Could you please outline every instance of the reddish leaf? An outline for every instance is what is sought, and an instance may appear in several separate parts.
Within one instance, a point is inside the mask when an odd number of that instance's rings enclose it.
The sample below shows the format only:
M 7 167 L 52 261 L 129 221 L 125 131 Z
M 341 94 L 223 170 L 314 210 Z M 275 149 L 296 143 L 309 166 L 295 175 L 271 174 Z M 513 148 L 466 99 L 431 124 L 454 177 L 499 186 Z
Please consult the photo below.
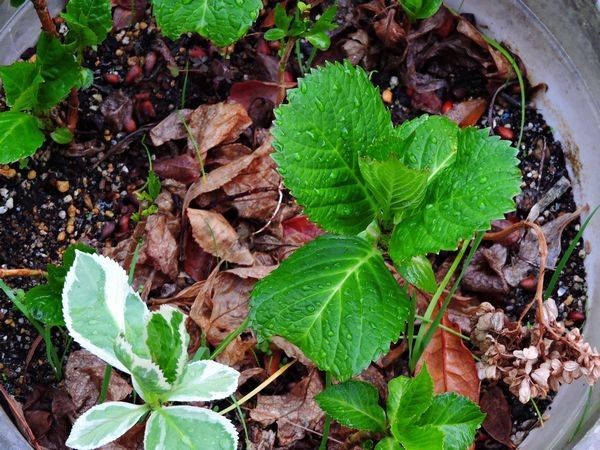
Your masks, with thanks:
M 445 115 L 460 126 L 462 128 L 476 125 L 486 109 L 487 105 L 487 101 L 483 99 L 473 99 L 471 100 L 467 100 L 454 105 Z
M 253 80 L 247 81 L 234 83 L 231 88 L 229 99 L 242 105 L 248 110 L 256 99 L 261 98 L 271 101 L 276 106 L 279 89 L 278 83 Z
M 483 426 L 486 432 L 495 440 L 505 445 L 510 448 L 514 447 L 511 441 L 510 437 L 512 433 L 512 425 L 511 410 L 502 390 L 496 386 L 492 386 L 482 391 L 480 403 L 481 410 L 487 414 Z
M 190 232 L 186 233 L 184 269 L 187 274 L 196 281 L 200 281 L 205 280 L 216 265 L 216 258 L 203 250 L 196 242 Z
M 155 162 L 153 166 L 154 171 L 162 178 L 170 178 L 188 185 L 198 180 L 200 176 L 200 168 L 196 159 L 188 154 L 184 154 L 171 158 L 161 159 Z
M 282 222 L 285 243 L 295 243 L 298 245 L 302 245 L 320 236 L 324 233 L 318 226 L 308 220 L 307 216 L 299 215 Z
M 479 399 L 479 380 L 473 355 L 465 346 L 460 338 L 439 328 L 435 332 L 429 344 L 418 362 L 416 372 L 420 371 L 425 363 L 433 379 L 436 393 L 453 392 L 469 397 L 473 401 L 477 403 Z M 458 328 L 448 319 L 447 312 L 442 319 L 441 324 L 458 332 Z

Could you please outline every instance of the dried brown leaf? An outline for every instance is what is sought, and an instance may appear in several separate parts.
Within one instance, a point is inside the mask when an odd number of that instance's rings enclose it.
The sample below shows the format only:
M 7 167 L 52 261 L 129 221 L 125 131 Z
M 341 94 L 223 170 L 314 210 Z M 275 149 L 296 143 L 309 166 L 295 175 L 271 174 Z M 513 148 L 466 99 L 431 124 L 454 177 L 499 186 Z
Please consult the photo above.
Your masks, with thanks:
M 478 249 L 473 258 L 472 262 L 467 269 L 461 284 L 461 288 L 477 293 L 495 296 L 500 296 L 509 293 L 509 287 L 505 279 L 502 271 L 507 259 L 508 252 L 506 248 L 498 243 L 489 248 L 482 248 Z
M 420 371 L 425 363 L 434 381 L 435 393 L 454 392 L 467 397 L 477 403 L 479 399 L 479 380 L 475 363 L 473 356 L 463 343 L 460 337 L 438 328 L 435 332 L 429 344 L 423 353 L 417 365 L 416 373 Z M 458 332 L 458 328 L 449 320 L 446 312 L 442 319 L 441 324 Z
M 132 119 L 133 105 L 131 98 L 127 96 L 120 90 L 107 97 L 101 105 L 100 110 L 110 129 L 117 132 L 122 130 L 126 122 Z
M 250 418 L 264 427 L 277 423 L 277 440 L 280 446 L 289 446 L 305 437 L 307 430 L 321 431 L 324 414 L 314 400 L 315 396 L 323 390 L 323 384 L 318 371 L 314 370 L 310 374 L 295 385 L 288 394 L 270 396 L 258 395 L 256 407 L 250 411 Z
M 487 101 L 484 99 L 478 98 L 460 102 L 454 105 L 445 115 L 453 121 L 463 128 L 476 125 L 487 108 Z
M 155 269 L 166 275 L 172 280 L 176 279 L 179 272 L 178 267 L 179 247 L 178 242 L 180 230 L 180 219 L 170 214 L 166 214 L 159 212 L 148 217 L 145 228 L 145 242 L 140 255 L 140 264 L 150 264 Z
M 187 214 L 191 228 L 193 237 L 202 249 L 211 254 L 226 261 L 242 265 L 252 265 L 254 260 L 250 252 L 247 247 L 240 243 L 238 234 L 225 218 L 221 214 L 210 211 L 187 208 Z
M 150 136 L 154 146 L 159 146 L 170 141 L 184 139 L 188 137 L 188 134 L 183 121 L 189 121 L 190 116 L 192 113 L 192 109 L 184 109 L 172 112 L 171 114 L 164 119 L 150 131 Z
M 165 158 L 158 160 L 153 164 L 153 168 L 157 175 L 163 178 L 173 179 L 187 185 L 192 183 L 198 180 L 201 173 L 199 164 L 195 158 L 188 154 L 184 154 L 171 158 Z
M 482 425 L 485 430 L 494 440 L 510 448 L 514 448 L 510 438 L 512 431 L 512 426 L 511 409 L 502 390 L 496 386 L 491 386 L 481 392 L 480 406 L 481 410 L 487 414 L 485 419 Z
M 210 149 L 222 144 L 234 142 L 252 123 L 251 119 L 243 106 L 237 103 L 226 103 L 223 102 L 212 105 L 202 105 L 192 112 L 189 118 L 189 126 L 192 136 L 188 137 L 188 147 L 193 150 L 197 148 L 202 155 L 205 155 Z
M 66 364 L 65 375 L 65 386 L 73 401 L 78 414 L 81 414 L 96 404 L 102 385 L 106 364 L 101 360 L 92 354 L 85 350 L 79 350 L 71 353 Z M 111 377 L 107 393 L 107 399 L 114 401 L 124 400 L 132 391 L 131 387 L 120 375 L 113 371 Z

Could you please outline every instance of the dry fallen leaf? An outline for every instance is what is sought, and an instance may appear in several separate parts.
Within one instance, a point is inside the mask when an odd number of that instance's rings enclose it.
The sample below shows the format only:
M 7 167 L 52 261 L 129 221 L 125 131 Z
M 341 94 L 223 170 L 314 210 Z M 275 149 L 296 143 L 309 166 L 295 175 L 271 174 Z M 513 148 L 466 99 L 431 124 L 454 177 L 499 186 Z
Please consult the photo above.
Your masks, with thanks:
M 508 252 L 506 247 L 496 244 L 489 248 L 479 248 L 475 254 L 471 263 L 467 269 L 461 284 L 461 287 L 469 291 L 477 293 L 495 296 L 506 295 L 509 291 L 509 287 L 505 279 L 502 271 L 505 264 Z
M 115 132 L 121 131 L 127 121 L 132 120 L 133 104 L 131 98 L 127 96 L 120 90 L 107 97 L 101 105 L 100 110 L 109 128 Z
M 169 215 L 159 212 L 148 217 L 145 228 L 145 243 L 142 250 L 139 262 L 142 264 L 146 264 L 150 263 L 155 269 L 160 271 L 173 280 L 177 278 L 178 272 L 178 267 L 179 247 L 178 242 L 180 230 L 180 218 L 169 214 Z
M 486 413 L 486 417 L 482 425 L 485 430 L 492 438 L 500 443 L 505 445 L 510 448 L 514 448 L 510 438 L 512 431 L 512 423 L 511 410 L 502 390 L 496 386 L 491 386 L 481 392 L 480 406 L 481 410 Z
M 189 118 L 189 127 L 191 135 L 188 139 L 188 146 L 190 150 L 197 150 L 204 156 L 210 149 L 222 144 L 234 142 L 252 123 L 251 119 L 243 106 L 237 103 L 228 103 L 222 102 L 212 105 L 202 105 L 192 112 Z
M 250 418 L 265 428 L 275 422 L 277 423 L 277 440 L 280 446 L 284 447 L 289 446 L 305 437 L 307 429 L 320 432 L 323 424 L 324 414 L 314 400 L 315 396 L 323 390 L 323 385 L 318 371 L 314 370 L 311 373 L 295 385 L 288 394 L 270 396 L 258 395 L 256 407 L 250 411 Z
M 192 111 L 191 109 L 184 109 L 172 112 L 171 114 L 164 119 L 150 131 L 150 136 L 154 146 L 159 146 L 170 141 L 184 139 L 188 137 L 188 134 L 183 122 L 188 121 Z
M 477 99 L 467 100 L 456 104 L 444 115 L 456 123 L 462 128 L 476 125 L 479 120 L 487 108 L 487 100 L 479 98 Z
M 102 385 L 106 364 L 101 360 L 92 354 L 85 350 L 79 350 L 71 353 L 66 364 L 65 375 L 65 386 L 73 401 L 78 415 L 84 412 L 96 404 Z M 131 387 L 120 375 L 113 371 L 111 377 L 107 393 L 107 400 L 116 401 L 122 400 L 128 396 L 132 391 Z
M 454 392 L 467 397 L 478 404 L 479 397 L 479 380 L 475 363 L 473 356 L 463 343 L 460 337 L 438 328 L 435 332 L 429 344 L 423 353 L 417 365 L 417 374 L 425 363 L 434 381 L 435 393 Z M 458 332 L 458 328 L 449 320 L 446 312 L 442 319 L 441 324 Z
M 173 179 L 187 185 L 192 183 L 198 180 L 201 174 L 200 166 L 195 158 L 188 154 L 184 154 L 171 158 L 161 159 L 154 162 L 153 167 L 154 170 L 159 177 Z
M 238 234 L 225 218 L 221 214 L 210 211 L 187 208 L 187 214 L 194 239 L 203 250 L 217 257 L 229 262 L 242 265 L 253 265 L 254 259 L 247 247 L 240 243 Z

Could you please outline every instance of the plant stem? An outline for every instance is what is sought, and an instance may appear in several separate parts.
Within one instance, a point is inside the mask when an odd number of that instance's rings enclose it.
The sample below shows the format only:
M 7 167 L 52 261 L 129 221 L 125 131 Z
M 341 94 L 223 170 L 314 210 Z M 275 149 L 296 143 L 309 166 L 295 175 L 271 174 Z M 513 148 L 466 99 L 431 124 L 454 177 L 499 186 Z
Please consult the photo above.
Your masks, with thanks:
M 56 378 L 59 382 L 62 378 L 62 369 L 61 360 L 58 356 L 56 348 L 52 342 L 51 335 L 51 327 L 45 326 L 41 334 L 46 348 L 46 353 L 48 361 L 52 367 Z
M 74 87 L 71 90 L 68 104 L 67 121 L 67 127 L 72 134 L 76 132 L 79 114 L 79 109 L 80 103 L 78 93 L 78 89 Z
M 0 269 L 0 279 L 4 278 L 19 277 L 42 277 L 47 275 L 47 272 L 37 269 L 29 269 L 22 268 L 18 269 Z
M 107 364 L 105 368 L 103 381 L 97 403 L 98 404 L 104 403 L 106 399 L 109 385 L 112 374 L 112 366 L 111 366 Z
M 228 345 L 240 335 L 243 331 L 247 329 L 250 321 L 249 317 L 247 317 L 238 328 L 233 331 L 216 347 L 214 351 L 211 355 L 209 359 L 213 360 L 225 350 Z
M 284 51 L 280 60 L 278 76 L 278 81 L 279 91 L 276 104 L 277 105 L 281 104 L 285 98 L 286 94 L 285 78 L 285 74 L 288 62 L 295 45 L 297 38 L 293 37 L 290 37 L 287 42 Z
M 470 341 L 470 338 L 452 329 L 441 324 L 439 324 L 438 327 L 443 330 L 455 336 L 467 341 Z M 433 321 L 424 317 L 419 315 L 415 315 L 415 318 L 429 324 L 433 323 Z
M 331 422 L 331 416 L 326 415 L 323 427 L 323 432 L 319 450 L 327 450 L 327 444 L 329 437 Z M 326 371 L 325 376 L 325 389 L 330 387 L 332 383 L 332 377 L 330 373 Z
M 47 0 L 31 0 L 42 26 L 42 29 L 46 32 L 56 37 L 59 37 L 58 31 L 50 13 L 47 4 Z
M 272 375 L 268 378 L 256 388 L 249 393 L 244 396 L 235 404 L 230 406 L 219 412 L 219 414 L 224 415 L 231 411 L 237 407 L 243 404 L 259 393 L 285 372 L 288 368 L 297 361 L 294 360 L 283 366 Z
M 310 70 L 311 67 L 314 59 L 317 53 L 317 48 L 315 47 L 313 47 L 309 56 L 309 57 L 306 62 L 305 67 L 305 72 Z
M 301 50 L 300 44 L 300 40 L 296 40 L 295 45 L 295 52 L 298 65 L 300 69 L 301 74 L 303 77 L 305 72 L 304 67 L 303 56 Z

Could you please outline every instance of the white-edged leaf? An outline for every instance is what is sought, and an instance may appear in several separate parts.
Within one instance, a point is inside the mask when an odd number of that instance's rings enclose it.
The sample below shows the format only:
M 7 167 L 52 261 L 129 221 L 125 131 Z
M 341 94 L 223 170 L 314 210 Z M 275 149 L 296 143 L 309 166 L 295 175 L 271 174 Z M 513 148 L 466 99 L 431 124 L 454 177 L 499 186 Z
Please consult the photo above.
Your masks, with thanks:
M 129 285 L 127 274 L 116 262 L 106 257 L 94 254 L 87 254 L 77 250 L 75 260 L 66 277 L 62 297 L 65 322 L 70 334 L 81 346 L 120 370 L 128 372 L 127 368 L 116 357 L 114 349 L 115 341 L 120 334 L 125 333 L 125 307 L 128 296 L 138 296 Z
M 133 386 L 136 391 L 144 401 L 149 402 L 157 401 L 163 398 L 172 387 L 161 370 L 159 366 L 150 359 L 141 357 L 134 353 L 131 344 L 125 340 L 124 334 L 117 337 L 114 347 L 115 354 L 121 364 L 127 368 L 126 372 L 132 375 Z
M 344 381 L 364 370 L 371 362 L 389 350 L 390 342 L 397 340 L 404 329 L 409 314 L 410 302 L 407 295 L 388 270 L 378 249 L 360 237 L 326 235 L 318 238 L 297 250 L 274 271 L 256 285 L 252 293 L 250 314 L 253 327 L 263 341 L 274 336 L 280 336 L 297 346 L 322 370 L 331 372 L 337 379 Z
M 162 305 L 158 311 L 152 312 L 147 323 L 146 331 L 147 337 L 146 344 L 153 362 L 157 364 L 167 380 L 170 384 L 174 384 L 183 372 L 185 366 L 188 360 L 187 350 L 189 342 L 189 336 L 185 327 L 185 322 L 186 316 L 178 310 L 168 305 Z
M 236 450 L 238 442 L 238 434 L 233 424 L 227 419 L 219 414 L 207 409 L 188 406 L 174 406 L 159 409 L 153 412 L 146 425 L 144 443 L 145 449 L 152 450 Z
M 147 337 L 146 326 L 150 313 L 146 305 L 137 293 L 129 293 L 126 300 L 125 307 L 125 339 L 131 344 L 133 352 L 137 355 L 144 358 L 150 358 L 149 350 L 146 344 Z
M 239 372 L 225 365 L 209 360 L 203 360 L 189 363 L 186 367 L 182 377 L 178 380 L 178 384 L 169 392 L 167 401 L 208 401 L 222 399 L 227 397 L 234 393 L 237 389 L 239 376 Z
M 82 450 L 89 449 L 94 449 L 114 441 L 125 433 L 139 421 L 150 409 L 148 405 L 135 405 L 123 402 L 107 402 L 93 407 L 87 411 L 77 419 L 73 426 L 66 444 L 69 447 Z

